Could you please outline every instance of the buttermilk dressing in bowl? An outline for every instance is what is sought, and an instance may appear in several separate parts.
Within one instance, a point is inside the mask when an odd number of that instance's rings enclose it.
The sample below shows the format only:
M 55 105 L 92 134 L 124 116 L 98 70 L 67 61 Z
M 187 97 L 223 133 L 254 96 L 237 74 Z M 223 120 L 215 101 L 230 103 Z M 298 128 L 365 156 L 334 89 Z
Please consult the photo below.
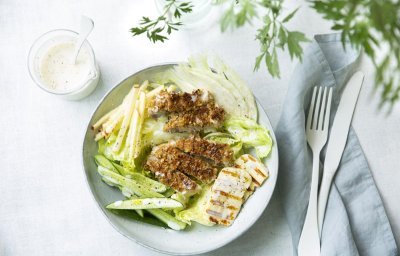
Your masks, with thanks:
M 36 41 L 32 47 L 29 56 L 29 68 L 32 78 L 40 88 L 52 94 L 57 95 L 65 99 L 76 100 L 86 97 L 94 90 L 98 83 L 100 74 L 98 66 L 96 63 L 93 51 L 88 42 L 84 42 L 75 62 L 74 59 L 75 46 L 77 35 L 75 32 L 66 30 L 55 30 L 45 34 Z
M 73 58 L 75 47 L 74 43 L 69 42 L 57 44 L 49 48 L 40 61 L 40 76 L 43 82 L 49 89 L 57 91 L 67 91 L 73 89 L 89 80 L 93 76 L 92 69 L 91 57 L 87 50 L 88 49 L 82 49 L 79 53 L 75 64 Z

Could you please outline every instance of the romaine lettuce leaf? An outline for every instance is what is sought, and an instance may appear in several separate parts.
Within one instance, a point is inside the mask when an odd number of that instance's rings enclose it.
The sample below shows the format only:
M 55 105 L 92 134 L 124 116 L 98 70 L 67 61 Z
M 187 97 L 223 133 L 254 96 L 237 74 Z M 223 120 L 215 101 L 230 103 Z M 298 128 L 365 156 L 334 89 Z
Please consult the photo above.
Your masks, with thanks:
M 259 158 L 264 158 L 268 156 L 272 148 L 273 143 L 271 138 L 269 134 L 269 130 L 250 119 L 241 117 L 230 117 L 224 122 L 224 126 L 227 131 L 235 138 L 241 141 L 244 146 L 250 147 L 254 147 Z
M 126 140 L 123 140 L 123 142 L 119 151 L 114 151 L 113 148 L 115 141 L 116 143 L 117 133 L 112 133 L 108 139 L 106 140 L 102 139 L 98 141 L 98 152 L 103 155 L 108 159 L 112 161 L 117 161 L 121 163 L 128 171 L 133 170 L 135 168 L 135 164 L 133 160 L 128 157 L 129 155 L 128 148 L 125 143 Z
M 201 193 L 195 196 L 194 197 L 187 208 L 184 210 L 177 213 L 175 217 L 177 219 L 190 225 L 192 220 L 199 223 L 203 225 L 211 226 L 215 224 L 209 220 L 209 216 L 206 212 L 206 207 L 208 202 L 211 195 L 211 187 L 209 186 L 204 186 Z
M 240 140 L 235 138 L 231 135 L 229 133 L 215 132 L 213 133 L 208 134 L 203 138 L 205 139 L 213 141 L 217 143 L 223 143 L 229 145 L 232 150 L 233 150 L 234 156 L 236 156 L 240 153 L 242 152 L 242 148 L 243 144 Z

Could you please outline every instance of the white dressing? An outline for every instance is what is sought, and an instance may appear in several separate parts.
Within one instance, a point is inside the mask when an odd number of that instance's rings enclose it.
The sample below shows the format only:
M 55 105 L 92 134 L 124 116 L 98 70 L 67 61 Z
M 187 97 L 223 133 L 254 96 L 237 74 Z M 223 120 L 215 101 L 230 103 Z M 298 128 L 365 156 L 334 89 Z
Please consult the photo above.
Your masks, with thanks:
M 89 95 L 96 87 L 98 83 L 100 75 L 100 71 L 95 59 L 94 53 L 88 41 L 84 41 L 78 55 L 76 63 L 74 63 L 75 50 L 78 34 L 75 32 L 67 30 L 55 30 L 44 34 L 35 41 L 30 50 L 28 58 L 28 65 L 31 76 L 33 80 L 40 88 L 49 93 L 68 100 L 79 100 Z
M 75 48 L 75 44 L 72 42 L 62 42 L 52 46 L 45 52 L 40 61 L 40 76 L 45 86 L 46 86 L 51 90 L 63 92 L 72 90 L 86 83 L 93 75 L 93 65 L 92 57 L 87 49 L 83 47 L 82 48 L 79 53 L 76 63 L 74 63 L 73 56 Z

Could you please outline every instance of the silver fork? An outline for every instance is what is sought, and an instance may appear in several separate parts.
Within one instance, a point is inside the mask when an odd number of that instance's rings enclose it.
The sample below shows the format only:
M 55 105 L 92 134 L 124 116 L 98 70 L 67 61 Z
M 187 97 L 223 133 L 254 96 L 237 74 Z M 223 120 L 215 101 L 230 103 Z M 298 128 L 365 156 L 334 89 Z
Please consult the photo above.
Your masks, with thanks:
M 307 141 L 313 153 L 313 163 L 311 187 L 310 191 L 309 202 L 306 216 L 298 246 L 298 256 L 313 256 L 320 255 L 320 240 L 317 215 L 317 200 L 319 176 L 319 159 L 320 153 L 327 140 L 332 96 L 332 88 L 329 89 L 315 86 L 313 92 L 311 103 L 307 119 L 306 130 Z

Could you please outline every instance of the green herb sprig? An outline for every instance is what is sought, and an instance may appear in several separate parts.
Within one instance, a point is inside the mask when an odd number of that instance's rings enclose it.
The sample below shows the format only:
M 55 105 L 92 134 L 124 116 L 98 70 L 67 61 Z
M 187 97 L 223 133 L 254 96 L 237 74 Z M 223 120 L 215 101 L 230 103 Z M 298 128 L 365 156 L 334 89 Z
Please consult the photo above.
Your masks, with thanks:
M 272 77 L 280 77 L 280 71 L 277 50 L 279 48 L 283 50 L 288 49 L 291 59 L 296 58 L 300 60 L 302 59 L 303 50 L 301 44 L 303 42 L 309 42 L 304 33 L 297 31 L 289 31 L 285 26 L 287 22 L 289 22 L 298 10 L 298 8 L 293 11 L 283 18 L 281 17 L 282 11 L 282 1 L 277 0 L 277 1 L 272 0 L 270 1 L 264 1 L 260 4 L 266 8 L 267 12 L 263 19 L 264 23 L 262 28 L 258 29 L 256 37 L 260 44 L 261 54 L 256 59 L 254 70 L 258 70 L 262 61 L 264 60 L 268 70 Z
M 220 5 L 225 4 L 229 2 L 229 6 L 223 15 L 220 21 L 221 31 L 224 32 L 228 29 L 232 29 L 243 26 L 247 23 L 251 23 L 254 18 L 258 17 L 257 8 L 257 2 L 252 0 L 230 1 L 225 1 L 227 0 L 221 1 L 215 1 L 215 4 Z
M 259 13 L 266 13 L 262 18 L 263 26 L 257 30 L 256 38 L 260 45 L 260 53 L 256 58 L 254 69 L 255 71 L 259 69 L 262 62 L 264 62 L 269 72 L 272 77 L 280 77 L 280 70 L 278 58 L 278 49 L 284 50 L 287 48 L 292 59 L 294 58 L 301 59 L 303 51 L 300 43 L 309 41 L 303 33 L 298 31 L 289 31 L 285 26 L 295 15 L 299 8 L 295 9 L 286 16 L 282 17 L 282 6 L 283 0 L 266 0 L 258 1 L 250 0 L 230 1 L 216 1 L 217 4 L 225 4 L 229 2 L 229 5 L 221 19 L 221 29 L 223 32 L 229 28 L 241 27 L 247 23 L 252 25 L 252 21 L 257 18 L 260 19 Z
M 375 83 L 375 88 L 380 89 L 381 99 L 381 106 L 388 102 L 391 108 L 394 103 L 399 101 L 400 93 L 400 1 L 388 1 L 374 0 L 354 0 L 350 1 L 338 0 L 319 0 L 317 1 L 311 1 L 311 7 L 321 14 L 325 19 L 334 21 L 331 29 L 341 31 L 342 34 L 341 38 L 344 45 L 347 40 L 355 47 L 364 49 L 364 52 L 369 56 L 376 68 Z M 384 56 L 377 56 L 378 49 Z
M 181 2 L 177 0 L 165 0 L 164 12 L 156 19 L 153 20 L 147 17 L 142 17 L 142 20 L 140 22 L 140 26 L 134 27 L 130 29 L 133 36 L 142 35 L 140 34 L 146 33 L 147 38 L 154 43 L 158 41 L 163 42 L 168 39 L 167 35 L 171 35 L 172 31 L 177 31 L 179 27 L 183 25 L 183 24 L 180 20 L 183 14 L 192 12 L 193 6 L 190 2 Z M 176 21 L 171 21 L 169 16 L 172 12 Z
M 342 43 L 348 42 L 355 47 L 363 49 L 375 65 L 376 73 L 376 90 L 380 90 L 381 98 L 381 106 L 388 102 L 391 107 L 395 103 L 400 101 L 400 1 L 390 0 L 308 0 L 309 5 L 326 19 L 333 22 L 332 30 L 342 31 Z M 254 19 L 262 19 L 263 25 L 258 29 L 255 39 L 260 43 L 260 53 L 256 58 L 254 70 L 258 70 L 263 61 L 272 77 L 280 77 L 280 71 L 278 57 L 278 51 L 287 49 L 292 59 L 302 59 L 303 50 L 301 43 L 309 41 L 301 31 L 291 31 L 286 28 L 286 24 L 297 14 L 298 8 L 283 17 L 283 0 L 214 0 L 215 4 L 227 7 L 221 19 L 221 28 L 223 32 L 229 29 L 233 29 L 252 23 Z M 190 0 L 165 0 L 165 12 L 155 20 L 143 17 L 140 26 L 130 29 L 134 36 L 146 33 L 147 37 L 153 42 L 159 41 L 164 42 L 173 30 L 177 30 L 182 24 L 180 20 L 181 15 L 192 11 L 193 6 Z M 174 10 L 176 22 L 172 22 L 167 16 Z M 381 56 L 377 56 L 378 49 Z

